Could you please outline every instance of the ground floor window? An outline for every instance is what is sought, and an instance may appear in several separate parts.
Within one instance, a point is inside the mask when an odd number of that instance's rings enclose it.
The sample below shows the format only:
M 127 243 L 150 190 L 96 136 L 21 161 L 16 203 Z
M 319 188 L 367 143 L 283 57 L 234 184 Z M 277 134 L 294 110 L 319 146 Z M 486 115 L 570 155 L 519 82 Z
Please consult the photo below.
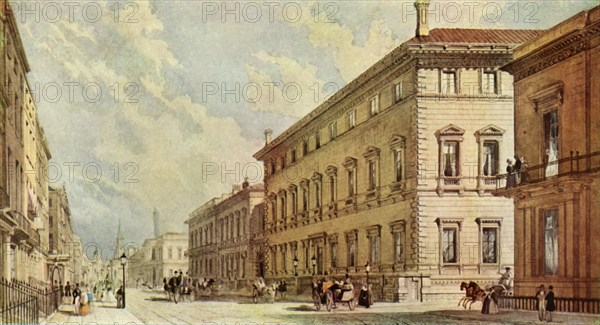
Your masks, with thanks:
M 549 275 L 553 275 L 558 273 L 558 209 L 553 209 L 544 211 L 544 215 L 545 251 L 545 273 Z

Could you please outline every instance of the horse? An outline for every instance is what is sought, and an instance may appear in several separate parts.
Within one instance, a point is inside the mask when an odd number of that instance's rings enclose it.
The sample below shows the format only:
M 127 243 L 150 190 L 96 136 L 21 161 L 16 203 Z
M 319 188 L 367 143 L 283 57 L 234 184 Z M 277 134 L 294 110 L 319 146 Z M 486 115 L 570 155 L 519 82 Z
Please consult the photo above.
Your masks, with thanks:
M 267 285 L 262 278 L 254 281 L 253 286 L 253 292 L 252 296 L 254 303 L 257 303 L 259 297 L 265 298 L 266 296 L 273 304 L 275 301 L 276 293 L 279 287 L 279 283 L 277 282 Z
M 173 301 L 178 304 L 178 300 L 181 293 L 180 285 L 178 277 L 174 276 L 167 281 L 167 280 L 166 276 L 163 280 L 164 285 L 163 287 L 166 294 L 167 298 L 169 301 Z
M 462 301 L 464 309 L 468 308 L 467 307 L 468 304 L 470 310 L 473 303 L 479 301 L 483 302 L 485 298 L 485 291 L 475 282 L 471 281 L 467 284 L 463 281 L 460 286 L 461 290 L 466 289 L 466 296 L 459 301 L 459 306 Z
M 192 284 L 192 279 L 191 279 L 186 275 L 182 280 L 182 282 L 179 289 L 180 296 L 182 301 L 192 302 L 191 301 L 191 297 L 193 289 Z
M 193 284 L 192 282 L 192 287 L 195 291 L 197 298 L 199 295 L 206 296 L 210 296 L 212 292 L 213 285 L 216 281 L 213 279 L 208 279 L 204 278 L 203 281 L 195 280 Z
M 469 286 L 466 282 L 462 282 L 460 286 L 460 290 L 462 291 L 465 290 L 465 297 L 461 298 L 457 306 L 460 306 L 462 302 L 463 307 L 466 308 L 465 306 L 466 302 L 470 299 L 472 289 Z

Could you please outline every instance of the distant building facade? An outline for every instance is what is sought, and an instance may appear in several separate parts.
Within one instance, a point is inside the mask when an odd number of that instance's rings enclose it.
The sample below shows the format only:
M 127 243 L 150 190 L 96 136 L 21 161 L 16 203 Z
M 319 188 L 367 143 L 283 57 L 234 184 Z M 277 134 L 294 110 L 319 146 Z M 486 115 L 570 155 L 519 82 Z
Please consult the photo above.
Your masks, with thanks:
M 513 106 L 512 77 L 498 68 L 510 61 L 513 48 L 537 35 L 538 31 L 514 30 L 427 29 L 427 1 L 417 1 L 418 23 L 416 36 L 398 47 L 294 125 L 272 141 L 270 132 L 266 131 L 266 146 L 254 155 L 265 167 L 266 212 L 263 238 L 268 247 L 266 277 L 270 280 L 286 279 L 291 284 L 297 271 L 301 290 L 310 288 L 311 276 L 328 274 L 341 278 L 346 274 L 365 282 L 367 262 L 371 268 L 370 280 L 378 300 L 395 301 L 435 300 L 461 294 L 459 288 L 461 281 L 472 280 L 483 286 L 497 281 L 504 267 L 513 265 L 513 203 L 509 200 L 492 196 L 502 159 L 513 156 Z
M 53 283 L 55 279 L 60 283 L 66 284 L 66 282 L 75 283 L 79 280 L 79 274 L 77 271 L 77 263 L 75 256 L 81 256 L 82 247 L 79 238 L 75 236 L 72 223 L 71 212 L 66 191 L 64 187 L 49 187 L 49 201 L 48 236 L 48 266 L 49 280 Z
M 162 286 L 163 278 L 168 278 L 174 275 L 175 271 L 184 273 L 188 272 L 188 260 L 184 254 L 188 248 L 188 233 L 180 233 L 166 232 L 155 238 L 146 239 L 140 248 L 129 257 L 126 271 L 128 275 L 127 285 L 132 286 L 144 283 L 144 284 L 156 286 Z
M 598 298 L 600 294 L 600 265 L 597 261 L 599 254 L 600 221 L 598 215 L 600 207 L 600 92 L 600 6 L 579 14 L 557 25 L 538 37 L 518 47 L 514 52 L 514 60 L 502 68 L 515 76 L 515 151 L 528 162 L 529 168 L 518 175 L 521 181 L 514 186 L 498 190 L 496 194 L 515 199 L 515 294 L 522 296 L 533 296 L 540 284 L 553 285 L 558 296 L 568 298 Z
M 259 268 L 254 258 L 253 229 L 257 229 L 251 220 L 257 220 L 256 214 L 260 212 L 260 205 L 264 199 L 264 187 L 260 184 L 251 186 L 247 181 L 240 185 L 234 186 L 232 193 L 223 194 L 221 198 L 215 198 L 207 202 L 191 213 L 186 223 L 189 227 L 189 249 L 187 253 L 189 260 L 189 266 L 192 276 L 196 278 L 206 278 L 221 279 L 233 288 L 243 285 L 256 277 Z

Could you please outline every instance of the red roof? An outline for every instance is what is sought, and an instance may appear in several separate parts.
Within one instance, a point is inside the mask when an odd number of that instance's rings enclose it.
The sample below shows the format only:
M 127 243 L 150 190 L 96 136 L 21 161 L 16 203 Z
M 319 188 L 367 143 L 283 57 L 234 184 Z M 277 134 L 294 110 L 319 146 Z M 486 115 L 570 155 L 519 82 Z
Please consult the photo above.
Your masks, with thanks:
M 448 43 L 491 44 L 521 44 L 537 36 L 542 34 L 545 30 L 529 30 L 507 29 L 487 29 L 437 28 L 430 31 L 428 36 L 414 37 L 407 42 L 407 44 L 440 43 L 448 44 Z

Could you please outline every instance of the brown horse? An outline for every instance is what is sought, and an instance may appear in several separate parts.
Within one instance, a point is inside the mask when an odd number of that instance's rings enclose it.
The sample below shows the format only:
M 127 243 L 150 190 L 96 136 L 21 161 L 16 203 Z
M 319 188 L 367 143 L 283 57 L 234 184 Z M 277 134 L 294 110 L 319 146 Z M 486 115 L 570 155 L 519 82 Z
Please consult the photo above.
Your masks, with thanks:
M 470 299 L 471 293 L 471 289 L 467 283 L 466 282 L 462 282 L 460 286 L 460 290 L 462 291 L 465 290 L 465 297 L 461 298 L 457 306 L 459 306 L 462 304 L 463 307 L 466 308 L 465 303 Z
M 470 310 L 473 303 L 479 301 L 483 301 L 485 298 L 485 291 L 481 289 L 479 285 L 475 282 L 472 281 L 467 284 L 466 282 L 462 282 L 460 287 L 461 291 L 466 289 L 466 295 L 460 300 L 458 305 L 462 304 L 465 309 L 467 308 L 467 304 L 469 304 L 469 308 Z

